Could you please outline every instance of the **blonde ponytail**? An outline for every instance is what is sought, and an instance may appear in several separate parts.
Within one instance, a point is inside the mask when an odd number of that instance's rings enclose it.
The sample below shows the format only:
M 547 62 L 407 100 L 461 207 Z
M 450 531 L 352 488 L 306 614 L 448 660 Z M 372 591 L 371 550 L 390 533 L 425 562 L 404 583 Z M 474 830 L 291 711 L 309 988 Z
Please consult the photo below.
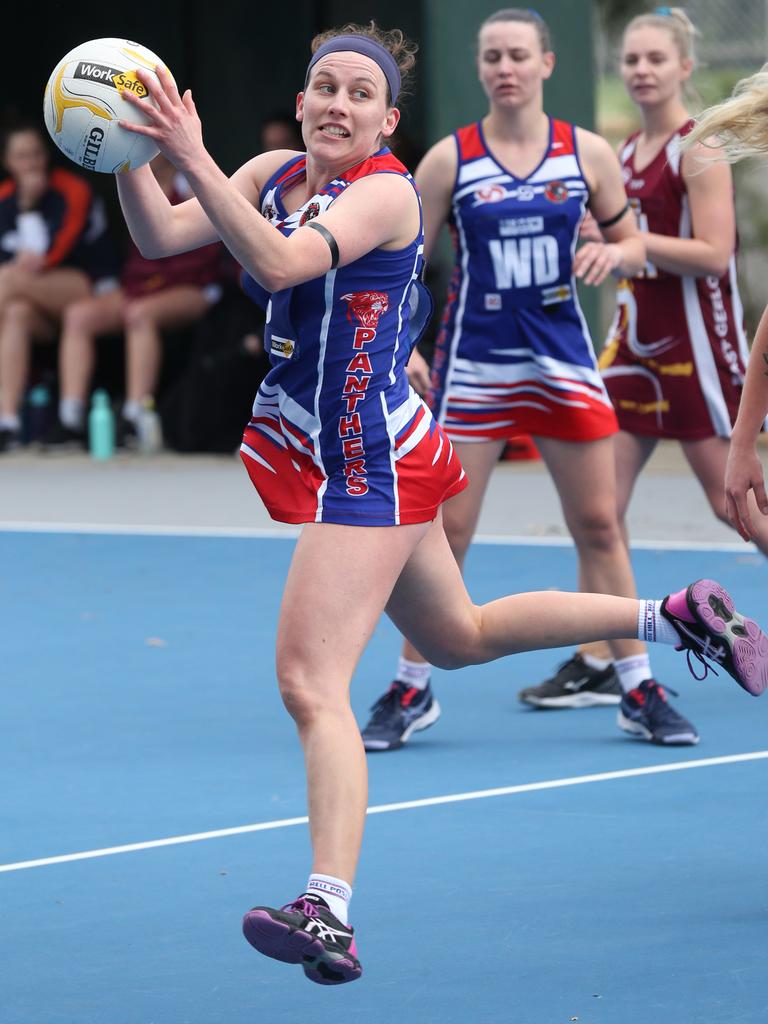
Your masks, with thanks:
M 699 142 L 717 151 L 717 158 L 732 163 L 747 157 L 759 155 L 768 155 L 768 63 L 759 72 L 737 83 L 730 98 L 705 110 L 696 120 L 696 125 L 683 141 L 684 150 Z

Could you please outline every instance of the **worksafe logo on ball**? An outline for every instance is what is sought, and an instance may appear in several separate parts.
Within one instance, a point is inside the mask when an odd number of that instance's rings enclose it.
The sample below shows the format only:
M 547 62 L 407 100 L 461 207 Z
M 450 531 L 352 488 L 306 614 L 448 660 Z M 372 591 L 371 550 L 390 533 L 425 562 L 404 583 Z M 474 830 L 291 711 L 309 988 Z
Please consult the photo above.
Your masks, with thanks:
M 148 95 L 147 90 L 137 77 L 135 72 L 126 72 L 107 66 L 89 62 L 79 61 L 73 77 L 77 79 L 92 81 L 106 85 L 120 91 L 128 90 L 141 99 Z
M 353 314 L 364 328 L 377 329 L 379 319 L 389 308 L 388 294 L 384 293 L 370 291 L 349 293 L 340 298 L 348 303 L 347 319 L 351 321 Z

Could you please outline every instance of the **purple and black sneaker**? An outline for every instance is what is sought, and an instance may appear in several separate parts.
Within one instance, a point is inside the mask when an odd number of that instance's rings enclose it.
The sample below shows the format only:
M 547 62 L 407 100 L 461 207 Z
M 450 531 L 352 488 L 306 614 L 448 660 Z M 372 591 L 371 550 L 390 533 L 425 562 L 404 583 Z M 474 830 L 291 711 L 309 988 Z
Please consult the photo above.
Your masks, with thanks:
M 243 933 L 250 944 L 264 955 L 288 963 L 301 964 L 308 979 L 321 985 L 336 985 L 356 980 L 362 975 L 362 968 L 358 959 L 353 929 L 343 924 L 333 915 L 325 901 L 319 896 L 306 893 L 279 910 L 266 907 L 255 907 L 245 914 L 243 921 Z
M 719 583 L 708 579 L 702 579 L 690 585 L 684 590 L 666 597 L 661 603 L 661 612 L 674 627 L 680 638 L 680 647 L 692 653 L 709 669 L 708 662 L 721 666 L 751 695 L 760 696 L 768 685 L 768 637 L 755 622 L 736 611 L 732 597 Z

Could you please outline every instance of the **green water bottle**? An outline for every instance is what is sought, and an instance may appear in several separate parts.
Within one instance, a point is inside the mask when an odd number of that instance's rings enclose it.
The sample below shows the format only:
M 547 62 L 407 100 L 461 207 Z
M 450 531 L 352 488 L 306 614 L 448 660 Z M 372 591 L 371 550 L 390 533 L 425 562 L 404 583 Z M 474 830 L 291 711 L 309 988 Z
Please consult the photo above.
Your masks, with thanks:
M 88 419 L 89 448 L 92 458 L 99 460 L 107 460 L 113 456 L 115 447 L 115 426 L 114 417 L 107 392 L 100 389 L 94 392 Z

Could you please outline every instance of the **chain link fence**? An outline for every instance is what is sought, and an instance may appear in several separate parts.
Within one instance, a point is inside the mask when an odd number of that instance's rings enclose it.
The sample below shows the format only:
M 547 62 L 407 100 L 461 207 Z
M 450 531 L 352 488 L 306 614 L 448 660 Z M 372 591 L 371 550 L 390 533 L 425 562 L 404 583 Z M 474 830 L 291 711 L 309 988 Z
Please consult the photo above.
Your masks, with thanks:
M 700 67 L 714 69 L 757 69 L 768 60 L 768 0 L 741 0 L 737 3 L 731 3 L 726 0 L 688 0 L 683 6 L 687 14 L 700 33 L 697 44 L 698 60 Z M 620 13 L 623 17 L 609 17 L 604 4 L 594 4 L 596 21 L 595 32 L 597 68 L 600 75 L 616 73 L 622 26 L 635 15 L 653 10 L 653 6 L 639 2 L 622 4 Z
M 690 0 L 682 5 L 700 34 L 697 40 L 697 67 L 688 101 L 692 112 L 726 97 L 737 80 L 758 70 L 768 59 L 768 0 L 740 0 L 736 4 L 724 0 Z M 740 237 L 739 278 L 748 329 L 752 334 L 763 309 L 768 303 L 768 161 L 748 161 L 733 168 L 736 190 L 737 223 Z M 633 16 L 653 9 L 653 4 L 624 0 L 593 3 L 595 19 L 594 33 L 596 66 L 599 76 L 597 115 L 598 128 L 614 145 L 638 126 L 637 111 L 627 96 L 618 73 L 622 29 Z M 613 295 L 604 296 L 602 319 L 607 322 L 613 307 Z

